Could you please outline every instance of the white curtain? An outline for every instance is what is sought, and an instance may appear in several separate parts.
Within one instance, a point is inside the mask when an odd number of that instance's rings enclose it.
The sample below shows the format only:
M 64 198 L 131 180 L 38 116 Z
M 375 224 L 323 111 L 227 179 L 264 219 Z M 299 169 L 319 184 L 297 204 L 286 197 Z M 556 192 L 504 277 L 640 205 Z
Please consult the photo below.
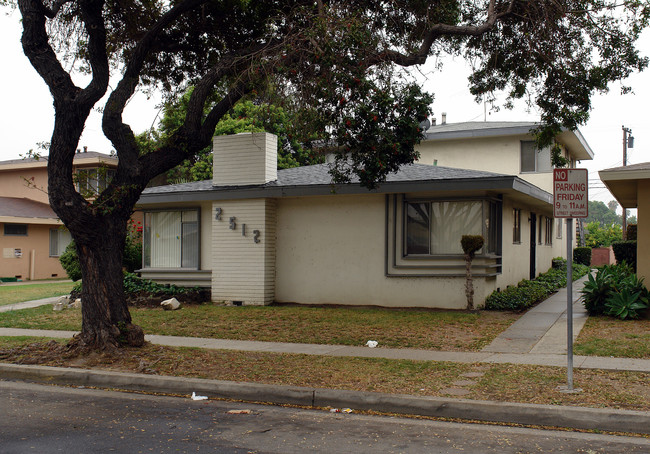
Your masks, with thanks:
M 463 254 L 462 248 L 460 243 L 462 235 L 482 235 L 482 222 L 483 216 L 482 209 L 483 203 L 480 201 L 453 201 L 449 202 L 432 202 L 431 229 L 431 254 Z
M 182 238 L 181 225 L 181 212 L 178 211 L 174 212 L 157 212 L 147 213 L 150 218 L 149 226 L 150 238 L 150 266 L 154 268 L 159 267 L 181 267 L 181 261 Z

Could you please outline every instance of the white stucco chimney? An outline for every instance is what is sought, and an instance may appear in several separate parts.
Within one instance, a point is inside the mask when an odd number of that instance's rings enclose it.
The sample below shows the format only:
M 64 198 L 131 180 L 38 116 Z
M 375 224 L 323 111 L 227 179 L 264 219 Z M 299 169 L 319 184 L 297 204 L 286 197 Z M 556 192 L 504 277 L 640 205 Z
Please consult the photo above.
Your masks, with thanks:
M 230 186 L 263 184 L 277 179 L 277 136 L 263 132 L 261 133 L 242 133 L 233 135 L 217 136 L 213 137 L 213 186 Z
M 445 112 L 444 111 L 441 115 L 441 124 L 444 125 L 446 124 L 447 113 Z

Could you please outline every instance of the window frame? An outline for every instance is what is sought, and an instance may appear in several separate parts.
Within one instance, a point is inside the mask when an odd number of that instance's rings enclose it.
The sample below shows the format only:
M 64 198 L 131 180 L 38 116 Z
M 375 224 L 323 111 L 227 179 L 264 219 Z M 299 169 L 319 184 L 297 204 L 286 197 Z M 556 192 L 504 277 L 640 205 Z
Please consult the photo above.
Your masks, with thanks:
M 447 258 L 462 257 L 463 253 L 438 253 L 432 252 L 432 226 L 433 210 L 432 206 L 434 203 L 481 202 L 481 233 L 486 243 L 477 256 L 499 256 L 501 252 L 502 218 L 501 219 L 502 207 L 502 200 L 496 198 L 488 197 L 450 198 L 407 198 L 405 197 L 402 202 L 402 252 L 401 254 L 403 259 L 442 259 Z M 428 224 L 429 253 L 408 253 L 408 206 L 414 204 L 424 204 L 428 204 L 428 211 L 429 215 Z M 494 226 L 491 230 L 488 225 L 493 222 Z M 486 219 L 491 221 L 486 224 Z
M 68 245 L 72 241 L 71 237 L 67 244 L 64 248 L 59 247 L 59 243 L 61 240 L 62 233 L 67 232 L 70 236 L 69 231 L 60 227 L 58 228 L 53 228 L 49 229 L 49 257 L 57 258 L 61 256 L 64 252 Z M 55 231 L 56 232 L 57 238 L 57 253 L 53 255 L 53 244 L 52 237 Z
M 513 244 L 521 244 L 521 208 L 513 208 Z
M 5 237 L 6 236 L 22 236 L 24 237 L 29 236 L 29 225 L 25 223 L 4 223 L 3 232 Z M 16 233 L 17 232 L 8 232 L 7 226 L 18 227 L 24 227 L 24 233 L 20 232 Z
M 148 210 L 143 210 L 143 235 L 142 239 L 143 243 L 142 268 L 152 270 L 158 269 L 201 270 L 201 207 L 184 207 L 180 208 L 172 207 L 168 208 Z M 153 213 L 174 213 L 176 212 L 181 213 L 180 230 L 181 234 L 180 243 L 180 261 L 179 266 L 162 267 L 160 266 L 151 266 L 151 255 L 150 228 L 147 218 L 147 216 Z M 196 238 L 196 243 L 194 246 L 196 249 L 196 262 L 190 266 L 183 266 L 184 258 L 183 243 L 183 228 L 184 224 L 189 225 L 195 224 L 196 228 L 195 232 Z M 195 212 L 197 221 L 189 221 L 183 222 L 181 214 L 187 212 Z
M 553 171 L 553 166 L 551 160 L 551 150 L 549 146 L 542 149 L 537 148 L 535 141 L 527 140 L 520 140 L 520 173 L 549 173 Z M 528 155 L 528 161 L 534 161 L 534 169 L 528 168 L 524 169 L 525 153 L 533 153 L 534 160 Z M 548 167 L 540 165 L 540 163 L 546 161 L 548 158 Z
M 552 246 L 553 244 L 553 233 L 554 219 L 550 217 L 546 217 L 545 228 L 546 226 L 545 233 L 544 244 L 547 246 Z
M 562 239 L 563 231 L 563 225 L 562 218 L 556 218 L 556 238 L 558 239 Z

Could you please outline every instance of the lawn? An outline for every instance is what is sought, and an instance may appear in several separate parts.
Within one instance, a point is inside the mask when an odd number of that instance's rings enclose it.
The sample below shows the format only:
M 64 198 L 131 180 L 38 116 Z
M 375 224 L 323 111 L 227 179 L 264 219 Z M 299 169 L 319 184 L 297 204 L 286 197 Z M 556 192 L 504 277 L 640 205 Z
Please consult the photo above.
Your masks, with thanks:
M 462 311 L 396 310 L 375 308 L 305 307 L 288 306 L 232 307 L 205 304 L 185 307 L 178 311 L 167 311 L 157 308 L 132 308 L 131 312 L 134 322 L 142 327 L 149 334 L 245 340 L 363 346 L 369 340 L 378 341 L 380 347 L 425 349 L 445 351 L 479 351 L 517 319 L 521 314 L 489 311 L 472 313 Z M 79 309 L 53 313 L 51 305 L 37 308 L 0 314 L 0 327 L 72 330 L 81 330 L 81 317 Z
M 584 391 L 574 394 L 559 392 L 558 387 L 566 384 L 566 368 L 503 364 L 467 364 L 370 358 L 349 358 L 256 352 L 245 352 L 165 347 L 148 344 L 140 349 L 125 348 L 114 354 L 96 353 L 79 355 L 66 349 L 63 341 L 45 341 L 38 339 L 0 337 L 0 361 L 5 362 L 94 369 L 271 384 L 393 393 L 427 396 L 458 397 L 458 389 L 467 391 L 463 398 L 472 399 L 542 404 L 616 408 L 645 411 L 650 410 L 650 373 L 578 369 L 574 371 L 574 386 Z
M 640 358 L 645 359 L 650 359 L 650 319 L 636 320 L 621 320 L 604 316 L 590 316 L 574 345 L 574 354 L 592 356 Z
M 74 285 L 72 282 L 58 282 L 54 283 L 46 283 L 15 285 L 0 285 L 0 306 L 5 305 L 51 297 L 69 294 Z

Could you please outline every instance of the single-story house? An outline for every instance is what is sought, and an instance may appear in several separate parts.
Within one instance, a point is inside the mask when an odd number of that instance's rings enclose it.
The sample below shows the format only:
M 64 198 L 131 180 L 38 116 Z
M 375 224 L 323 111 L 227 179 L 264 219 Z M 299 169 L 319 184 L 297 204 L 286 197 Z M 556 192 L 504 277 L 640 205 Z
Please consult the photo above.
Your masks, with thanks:
M 275 136 L 264 132 L 214 137 L 214 180 L 149 188 L 142 195 L 137 207 L 144 212 L 144 261 L 141 276 L 161 282 L 211 287 L 213 300 L 239 304 L 287 303 L 369 305 L 404 307 L 462 308 L 466 307 L 464 261 L 459 239 L 465 234 L 482 234 L 486 244 L 472 263 L 476 302 L 480 303 L 490 293 L 549 269 L 553 257 L 566 256 L 561 224 L 554 230 L 552 194 L 515 175 L 426 164 L 406 165 L 371 192 L 358 184 L 332 185 L 327 164 L 280 170 L 276 168 L 277 152 Z

